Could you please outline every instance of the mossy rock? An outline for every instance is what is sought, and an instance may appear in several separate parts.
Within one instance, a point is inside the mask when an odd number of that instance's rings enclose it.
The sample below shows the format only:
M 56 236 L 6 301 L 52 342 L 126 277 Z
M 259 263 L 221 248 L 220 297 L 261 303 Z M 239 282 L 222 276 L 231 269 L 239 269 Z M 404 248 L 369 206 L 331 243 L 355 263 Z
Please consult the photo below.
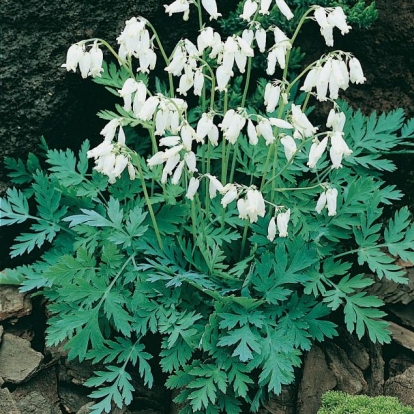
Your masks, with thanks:
M 397 398 L 381 396 L 375 397 L 369 397 L 365 395 L 359 395 L 353 396 L 342 392 L 334 391 L 329 391 L 322 396 L 322 406 L 317 414 L 398 414 L 414 414 L 414 408 L 403 405 Z

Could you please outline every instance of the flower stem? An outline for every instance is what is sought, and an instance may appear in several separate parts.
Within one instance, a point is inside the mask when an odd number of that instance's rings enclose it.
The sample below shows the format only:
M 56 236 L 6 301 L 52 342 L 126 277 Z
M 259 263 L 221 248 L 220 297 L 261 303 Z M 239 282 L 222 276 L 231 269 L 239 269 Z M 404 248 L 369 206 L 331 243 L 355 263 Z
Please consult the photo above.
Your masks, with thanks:
M 133 159 L 134 163 L 137 167 L 141 182 L 144 195 L 150 215 L 158 243 L 162 251 L 163 249 L 163 244 L 161 236 L 159 230 L 154 212 L 152 206 L 148 193 L 145 182 L 143 171 L 141 166 L 140 157 L 137 153 L 131 151 L 131 158 Z

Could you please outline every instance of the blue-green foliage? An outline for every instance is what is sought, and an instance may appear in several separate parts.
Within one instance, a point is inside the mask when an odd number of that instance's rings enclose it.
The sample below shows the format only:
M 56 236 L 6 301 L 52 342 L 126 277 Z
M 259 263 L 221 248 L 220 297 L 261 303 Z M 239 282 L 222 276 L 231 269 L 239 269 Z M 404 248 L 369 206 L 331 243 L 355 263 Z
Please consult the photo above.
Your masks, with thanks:
M 347 168 L 329 171 L 329 181 L 342 188 L 336 216 L 318 215 L 313 211 L 316 191 L 281 193 L 280 197 L 290 197 L 295 219 L 288 238 L 271 243 L 266 239 L 268 219 L 259 219 L 248 234 L 250 244 L 244 255 L 240 255 L 240 239 L 245 226 L 232 204 L 224 211 L 213 199 L 208 217 L 202 209 L 197 213 L 205 225 L 204 234 L 192 235 L 189 204 L 182 197 L 183 189 L 178 186 L 166 200 L 158 194 L 151 198 L 165 250 L 160 249 L 141 194 L 140 182 L 123 177 L 111 188 L 103 176 L 89 170 L 86 155 L 90 145 L 86 141 L 77 155 L 70 151 L 47 150 L 45 165 L 31 154 L 26 162 L 7 159 L 6 165 L 14 183 L 29 185 L 32 190 L 10 188 L 1 200 L 1 225 L 30 223 L 29 229 L 17 237 L 11 251 L 13 258 L 42 247 L 44 254 L 34 264 L 7 271 L 1 283 L 20 284 L 23 291 L 42 289 L 49 302 L 50 319 L 47 334 L 48 346 L 66 341 L 69 358 L 104 363 L 106 367 L 85 384 L 96 389 L 90 396 L 101 400 L 92 407 L 93 414 L 109 412 L 112 402 L 119 406 L 132 402 L 133 388 L 130 367 L 135 366 L 145 385 L 152 387 L 153 375 L 149 362 L 154 355 L 144 344 L 144 338 L 156 334 L 160 337 L 160 367 L 168 376 L 167 387 L 181 390 L 175 401 L 187 404 L 181 413 L 240 413 L 243 399 L 256 411 L 269 393 L 279 393 L 283 384 L 294 382 L 294 368 L 300 365 L 302 351 L 310 350 L 312 342 L 336 336 L 336 325 L 328 319 L 331 312 L 342 309 L 348 330 L 382 343 L 390 341 L 380 299 L 363 292 L 374 280 L 363 274 L 365 267 L 356 272 L 358 265 L 368 266 L 378 277 L 405 283 L 404 272 L 394 258 L 414 261 L 414 229 L 407 208 L 401 208 L 386 224 L 381 220 L 382 205 L 391 205 L 403 195 L 393 186 L 387 186 L 379 177 L 379 172 L 395 170 L 393 162 L 378 156 L 412 139 L 412 121 L 405 123 L 401 109 L 378 117 L 375 113 L 367 118 L 343 104 L 347 119 L 345 138 L 355 152 L 343 162 Z M 298 161 L 277 179 L 305 188 L 308 182 L 298 180 L 303 172 Z M 245 147 L 242 166 L 252 173 L 257 166 L 254 159 L 263 147 Z M 151 174 L 141 157 L 142 167 L 150 179 Z M 228 226 L 221 230 L 222 213 Z M 352 241 L 350 249 L 338 242 Z M 128 192 L 115 187 L 127 184 Z

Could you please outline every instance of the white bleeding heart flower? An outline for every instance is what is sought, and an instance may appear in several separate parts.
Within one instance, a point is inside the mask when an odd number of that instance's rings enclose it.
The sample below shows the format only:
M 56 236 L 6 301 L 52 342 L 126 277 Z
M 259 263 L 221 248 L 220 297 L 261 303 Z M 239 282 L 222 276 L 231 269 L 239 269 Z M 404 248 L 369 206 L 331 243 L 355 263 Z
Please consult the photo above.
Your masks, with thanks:
M 277 227 L 279 234 L 280 237 L 287 237 L 288 235 L 288 225 L 290 218 L 290 209 L 289 209 L 285 211 L 285 212 L 277 214 L 276 220 L 277 224 Z

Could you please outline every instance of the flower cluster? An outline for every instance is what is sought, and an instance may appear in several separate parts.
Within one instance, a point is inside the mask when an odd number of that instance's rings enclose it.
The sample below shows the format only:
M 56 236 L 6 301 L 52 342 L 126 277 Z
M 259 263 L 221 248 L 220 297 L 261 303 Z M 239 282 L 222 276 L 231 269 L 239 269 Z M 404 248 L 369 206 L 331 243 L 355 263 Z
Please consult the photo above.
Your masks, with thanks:
M 132 56 L 138 59 L 139 63 L 138 71 L 145 73 L 155 68 L 157 56 L 154 50 L 154 45 L 149 32 L 146 27 L 147 20 L 141 17 L 137 18 L 134 17 L 126 21 L 124 30 L 117 39 L 119 45 L 118 58 L 121 62 L 131 58 Z
M 103 71 L 102 67 L 103 59 L 103 53 L 96 40 L 88 52 L 84 43 L 77 43 L 72 45 L 68 50 L 66 59 L 66 63 L 61 66 L 66 68 L 68 72 L 71 71 L 76 72 L 78 65 L 83 79 L 89 76 L 95 77 L 100 76 Z
M 304 84 L 300 89 L 306 92 L 311 92 L 313 88 L 316 88 L 316 96 L 319 101 L 326 101 L 329 87 L 329 98 L 333 100 L 338 99 L 338 95 L 339 89 L 346 90 L 349 86 L 349 82 L 359 84 L 364 83 L 366 79 L 363 74 L 362 68 L 358 59 L 354 57 L 347 59 L 347 62 L 342 59 L 342 56 L 334 54 L 327 57 L 323 64 L 319 61 L 315 67 L 310 70 L 305 79 Z M 349 65 L 349 71 L 347 64 Z
M 265 146 L 271 152 L 275 143 L 280 143 L 287 163 L 296 163 L 296 156 L 311 140 L 307 166 L 314 170 L 328 147 L 333 169 L 342 167 L 342 160 L 353 152 L 344 141 L 345 114 L 332 108 L 326 124 L 330 131 L 320 133 L 307 117 L 305 107 L 288 101 L 290 88 L 286 79 L 267 81 L 263 95 L 264 114 L 260 112 L 251 113 L 246 107 L 228 108 L 221 112 L 215 107 L 214 91 L 225 92 L 236 73 L 245 74 L 248 60 L 254 58 L 256 48 L 261 53 L 266 53 L 266 74 L 273 76 L 277 66 L 285 70 L 293 42 L 277 25 L 264 29 L 256 19 L 257 14 L 268 15 L 273 0 L 246 0 L 240 18 L 248 26 L 240 33 L 223 39 L 212 27 L 202 26 L 195 43 L 185 38 L 179 42 L 167 62 L 165 70 L 169 75 L 171 91 L 174 84 L 173 77 L 180 77 L 175 91 L 186 97 L 190 90 L 201 98 L 207 87 L 211 89 L 210 109 L 201 112 L 197 121 L 190 122 L 187 118 L 188 105 L 185 100 L 159 93 L 152 95 L 144 82 L 130 76 L 117 92 L 123 100 L 123 109 L 140 124 L 151 131 L 153 153 L 147 159 L 148 168 L 160 174 L 160 183 L 165 184 L 169 179 L 172 185 L 180 184 L 184 176 L 187 184 L 186 198 L 190 200 L 200 196 L 200 180 L 208 179 L 208 197 L 213 198 L 220 193 L 223 209 L 236 200 L 239 217 L 254 223 L 266 214 L 265 199 L 268 194 L 252 183 L 248 186 L 234 182 L 225 183 L 226 175 L 221 180 L 209 173 L 199 174 L 198 162 L 204 165 L 205 159 L 199 160 L 198 146 L 208 145 L 214 147 L 230 144 L 227 154 L 238 145 L 244 133 L 250 146 L 257 146 L 263 136 Z M 347 89 L 350 83 L 363 83 L 365 79 L 359 61 L 350 54 L 338 51 L 327 55 L 309 67 L 301 90 L 316 97 L 320 101 L 338 99 L 339 91 Z M 106 175 L 112 184 L 126 167 L 132 179 L 136 175 L 128 154 L 122 123 L 128 124 L 127 118 L 121 117 L 110 121 L 101 133 L 105 138 L 102 144 L 87 153 L 95 159 L 95 169 Z M 154 42 L 158 36 L 150 34 L 148 27 L 154 30 L 144 18 L 134 17 L 126 21 L 125 28 L 117 39 L 119 44 L 118 61 L 132 70 L 131 58 L 139 61 L 137 72 L 148 72 L 156 66 L 156 56 Z M 76 44 L 69 48 L 66 69 L 75 71 L 78 64 L 83 76 L 101 74 L 102 54 L 95 40 L 89 52 L 85 52 L 85 44 Z M 333 44 L 333 28 L 337 28 L 344 34 L 350 30 L 341 7 L 327 8 L 315 6 L 312 18 L 317 21 L 328 46 Z M 268 239 L 273 242 L 277 231 L 280 237 L 287 237 L 291 209 L 284 206 L 274 206 L 276 214 L 269 222 Z M 339 191 L 329 187 L 318 200 L 316 210 L 319 214 L 327 204 L 330 217 L 336 214 L 336 197 Z M 192 0 L 177 0 L 165 7 L 166 14 L 184 13 L 184 20 L 188 19 Z M 215 0 L 202 0 L 201 4 L 213 20 L 220 16 Z M 285 0 L 275 0 L 277 9 L 288 21 L 294 17 Z M 272 44 L 268 46 L 268 33 L 273 36 Z M 119 127 L 117 143 L 112 142 Z M 227 155 L 223 148 L 222 155 Z
M 108 183 L 115 183 L 116 179 L 120 177 L 125 168 L 127 169 L 131 180 L 135 179 L 136 173 L 130 158 L 129 151 L 125 144 L 125 134 L 121 124 L 122 119 L 113 119 L 104 127 L 100 134 L 104 136 L 104 141 L 99 145 L 93 149 L 88 151 L 87 158 L 95 158 L 95 165 L 94 169 L 108 177 Z M 118 128 L 119 128 L 117 143 L 113 144 L 113 139 Z

